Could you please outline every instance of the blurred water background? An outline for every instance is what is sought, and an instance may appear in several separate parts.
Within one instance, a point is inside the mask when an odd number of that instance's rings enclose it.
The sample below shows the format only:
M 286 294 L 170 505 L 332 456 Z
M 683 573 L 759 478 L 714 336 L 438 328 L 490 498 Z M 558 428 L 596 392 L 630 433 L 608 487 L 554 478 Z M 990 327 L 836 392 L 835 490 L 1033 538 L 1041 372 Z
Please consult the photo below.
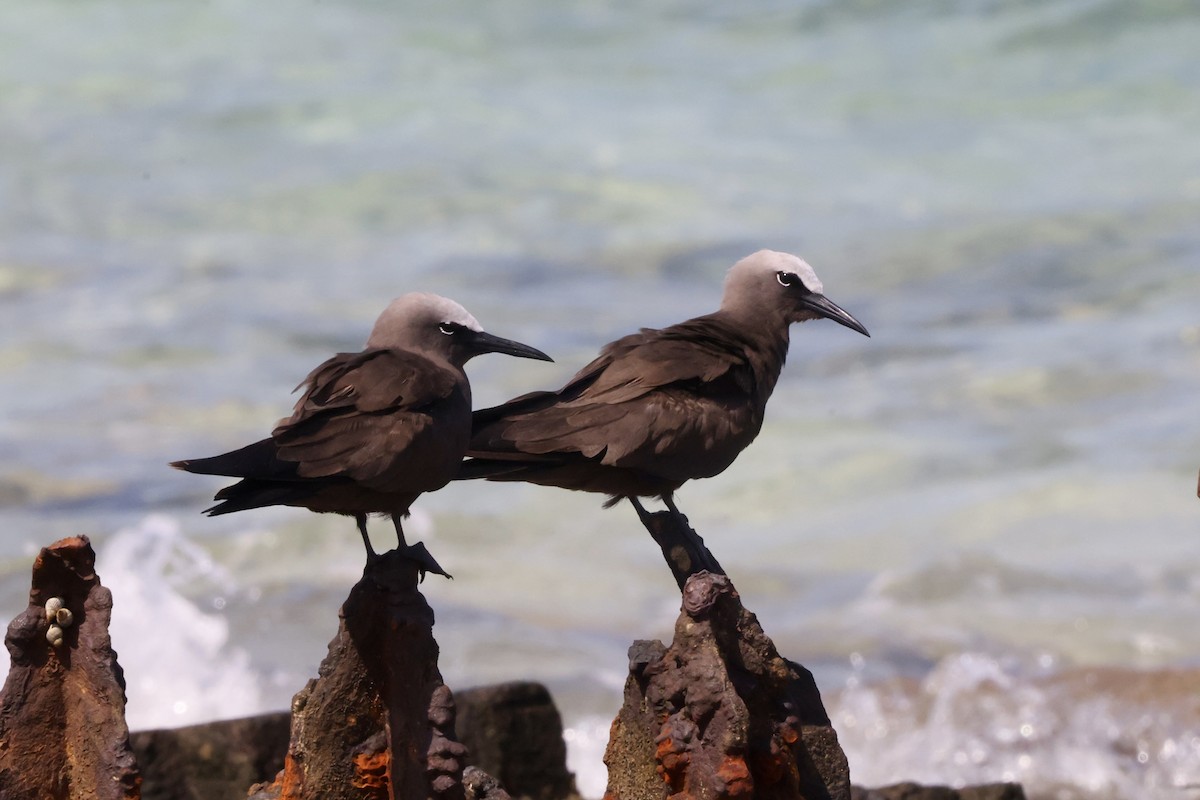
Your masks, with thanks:
M 277 508 L 211 519 L 199 515 L 220 482 L 168 470 L 167 460 L 217 453 L 259 437 L 290 410 L 292 386 L 331 352 L 359 349 L 377 313 L 398 293 L 421 288 L 457 298 L 490 330 L 551 352 L 555 365 L 488 356 L 469 365 L 478 406 L 560 384 L 606 340 L 715 309 L 725 268 L 761 246 L 803 253 L 835 299 L 871 328 L 871 340 L 822 321 L 793 329 L 793 351 L 759 439 L 723 476 L 684 487 L 677 498 L 783 652 L 814 669 L 859 782 L 1021 780 L 1047 797 L 1193 798 L 1200 780 L 1200 731 L 1185 704 L 1158 711 L 1103 695 L 1082 703 L 1054 681 L 1091 664 L 1168 675 L 1200 665 L 1200 503 L 1195 496 L 1200 454 L 1200 13 L 1194 3 L 1153 0 L 685 3 L 247 2 L 48 1 L 7 7 L 0 16 L 0 602 L 6 619 L 25 607 L 31 555 L 62 535 L 90 535 L 116 602 L 113 637 L 129 682 L 129 722 L 138 729 L 281 709 L 315 671 L 364 556 L 351 520 Z M 655 547 L 626 505 L 603 512 L 598 497 L 520 485 L 456 484 L 418 501 L 412 526 L 457 580 L 425 582 L 451 686 L 530 678 L 548 683 L 564 713 L 573 766 L 587 795 L 603 792 L 603 742 L 618 705 L 631 640 L 669 636 L 679 597 Z M 919 718 L 894 687 L 907 683 L 939 707 Z

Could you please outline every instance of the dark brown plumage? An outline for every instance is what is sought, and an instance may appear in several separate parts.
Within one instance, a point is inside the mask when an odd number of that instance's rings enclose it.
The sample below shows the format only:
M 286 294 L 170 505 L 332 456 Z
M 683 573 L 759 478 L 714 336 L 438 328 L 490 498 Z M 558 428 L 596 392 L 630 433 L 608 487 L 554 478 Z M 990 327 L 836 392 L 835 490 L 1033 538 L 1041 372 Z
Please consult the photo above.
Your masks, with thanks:
M 606 506 L 628 497 L 644 515 L 637 497 L 658 496 L 677 514 L 671 495 L 687 480 L 714 476 L 727 468 L 760 431 L 766 406 L 787 355 L 790 324 L 824 317 L 869 336 L 857 320 L 823 296 L 823 287 L 807 263 L 793 255 L 763 250 L 740 261 L 729 271 L 719 311 L 661 329 L 646 329 L 614 341 L 558 391 L 529 394 L 474 413 L 474 432 L 460 477 L 527 482 L 610 495 Z
M 363 352 L 337 354 L 313 370 L 301 385 L 305 389 L 290 417 L 281 421 L 268 438 L 219 456 L 173 462 L 171 466 L 194 473 L 237 477 L 243 480 L 219 490 L 214 499 L 221 501 L 206 512 L 215 515 L 272 505 L 287 505 L 354 516 L 370 558 L 375 556 L 365 528 L 368 513 L 384 513 L 392 516 L 401 548 L 406 546 L 400 521 L 419 494 L 441 488 L 455 475 L 467 448 L 471 423 L 471 391 L 462 366 L 475 355 L 492 351 L 548 361 L 549 357 L 534 348 L 485 333 L 474 318 L 455 302 L 433 295 L 414 292 L 394 300 L 377 320 Z M 421 545 L 409 549 L 431 571 L 442 572 Z

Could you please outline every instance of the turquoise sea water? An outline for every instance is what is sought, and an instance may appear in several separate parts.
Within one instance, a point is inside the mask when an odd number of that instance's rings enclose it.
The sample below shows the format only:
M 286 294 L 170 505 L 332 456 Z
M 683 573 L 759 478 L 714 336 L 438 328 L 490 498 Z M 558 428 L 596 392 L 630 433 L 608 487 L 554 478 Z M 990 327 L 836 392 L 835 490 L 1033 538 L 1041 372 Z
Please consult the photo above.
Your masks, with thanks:
M 417 288 L 454 296 L 492 330 L 551 352 L 555 365 L 492 357 L 470 364 L 477 406 L 562 382 L 605 342 L 641 326 L 671 323 L 715 308 L 724 269 L 760 246 L 802 253 L 815 267 L 831 296 L 871 328 L 871 340 L 824 322 L 799 326 L 762 435 L 723 476 L 685 486 L 677 498 L 784 652 L 814 669 L 821 687 L 859 715 L 874 683 L 895 677 L 947 682 L 997 670 L 1015 686 L 1082 664 L 1161 669 L 1198 666 L 1200 290 L 1200 11 L 1179 2 L 765 3 L 746 10 L 721 4 L 379 3 L 97 3 L 33 3 L 0 14 L 0 594 L 11 617 L 23 608 L 31 554 L 64 534 L 91 535 L 117 603 L 114 639 L 130 683 L 130 722 L 142 728 L 285 707 L 324 654 L 339 604 L 361 568 L 361 546 L 349 520 L 278 508 L 210 520 L 198 514 L 220 483 L 167 470 L 167 460 L 218 452 L 257 438 L 291 408 L 290 388 L 330 352 L 360 347 L 375 316 L 393 296 Z M 601 511 L 598 498 L 533 487 L 466 484 L 421 499 L 412 522 L 456 580 L 426 584 L 451 685 L 531 677 L 550 684 L 569 724 L 573 764 L 589 794 L 601 793 L 603 736 L 617 707 L 629 641 L 669 635 L 679 598 L 655 548 L 627 507 Z M 856 781 L 1019 779 L 1055 787 L 1081 763 L 1067 751 L 1022 763 L 988 737 L 960 763 L 919 746 L 938 732 L 860 736 L 842 726 Z M 1175 748 L 1138 760 L 1076 718 L 1076 737 L 1097 756 L 1079 790 L 1110 797 L 1173 797 L 1200 778 L 1200 737 L 1176 719 L 1154 729 Z M 965 739 L 950 719 L 939 734 Z

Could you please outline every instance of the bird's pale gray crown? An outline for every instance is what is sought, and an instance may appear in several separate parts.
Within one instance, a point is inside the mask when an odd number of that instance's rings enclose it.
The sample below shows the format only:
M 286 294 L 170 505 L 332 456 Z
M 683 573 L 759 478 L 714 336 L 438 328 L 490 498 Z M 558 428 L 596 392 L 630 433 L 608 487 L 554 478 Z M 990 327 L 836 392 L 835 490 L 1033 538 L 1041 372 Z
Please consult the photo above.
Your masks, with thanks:
M 788 325 L 809 320 L 827 318 L 869 336 L 865 327 L 824 295 L 823 285 L 807 262 L 791 254 L 767 250 L 760 250 L 736 263 L 729 271 L 725 281 L 720 313 L 739 321 L 745 330 L 786 337 Z
M 402 295 L 391 302 L 379 316 L 367 341 L 367 347 L 400 349 L 425 345 L 438 341 L 432 335 L 442 324 L 457 325 L 476 332 L 483 331 L 478 321 L 457 302 L 438 295 L 422 292 L 413 292 Z
M 810 265 L 802 259 L 792 254 L 764 249 L 756 252 L 740 260 L 731 267 L 727 274 L 724 286 L 724 301 L 728 301 L 734 296 L 768 276 L 776 280 L 779 273 L 795 274 L 807 290 L 813 293 L 823 294 L 823 285 Z
M 378 319 L 367 341 L 367 348 L 411 350 L 438 357 L 460 368 L 470 359 L 482 353 L 497 352 L 520 357 L 550 361 L 550 357 L 535 348 L 487 333 L 473 316 L 457 303 L 447 298 L 428 293 L 415 292 L 404 295 L 391 302 Z

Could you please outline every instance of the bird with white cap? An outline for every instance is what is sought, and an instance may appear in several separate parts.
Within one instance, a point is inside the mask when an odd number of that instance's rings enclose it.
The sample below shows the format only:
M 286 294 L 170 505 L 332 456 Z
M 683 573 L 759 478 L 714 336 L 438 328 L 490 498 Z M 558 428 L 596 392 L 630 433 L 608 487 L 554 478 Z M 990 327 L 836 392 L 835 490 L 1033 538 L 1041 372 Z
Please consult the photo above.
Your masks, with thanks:
M 757 436 L 788 351 L 791 325 L 824 317 L 869 337 L 866 327 L 823 294 L 825 289 L 808 262 L 790 254 L 763 249 L 737 262 L 728 272 L 719 310 L 661 329 L 645 329 L 611 342 L 559 390 L 528 394 L 474 414 L 474 431 L 460 478 L 521 481 L 609 495 L 606 507 L 628 498 L 646 523 L 649 518 L 638 498 L 659 497 L 686 528 L 686 523 L 673 502 L 673 493 L 688 480 L 714 476 L 726 469 Z
M 401 521 L 419 495 L 444 487 L 457 472 L 469 442 L 471 425 L 471 389 L 463 367 L 474 356 L 492 352 L 547 361 L 551 358 L 533 347 L 487 333 L 461 305 L 447 298 L 425 293 L 410 293 L 397 298 L 380 314 L 362 352 L 336 354 L 314 369 L 296 389 L 305 388 L 290 417 L 281 420 L 268 437 L 220 456 L 172 462 L 171 466 L 193 473 L 236 477 L 242 480 L 220 490 L 207 514 L 216 515 L 273 505 L 293 506 L 354 516 L 370 560 L 377 558 L 367 533 L 367 517 L 374 512 L 391 516 L 401 549 L 425 571 L 446 575 L 422 544 L 407 545 Z

